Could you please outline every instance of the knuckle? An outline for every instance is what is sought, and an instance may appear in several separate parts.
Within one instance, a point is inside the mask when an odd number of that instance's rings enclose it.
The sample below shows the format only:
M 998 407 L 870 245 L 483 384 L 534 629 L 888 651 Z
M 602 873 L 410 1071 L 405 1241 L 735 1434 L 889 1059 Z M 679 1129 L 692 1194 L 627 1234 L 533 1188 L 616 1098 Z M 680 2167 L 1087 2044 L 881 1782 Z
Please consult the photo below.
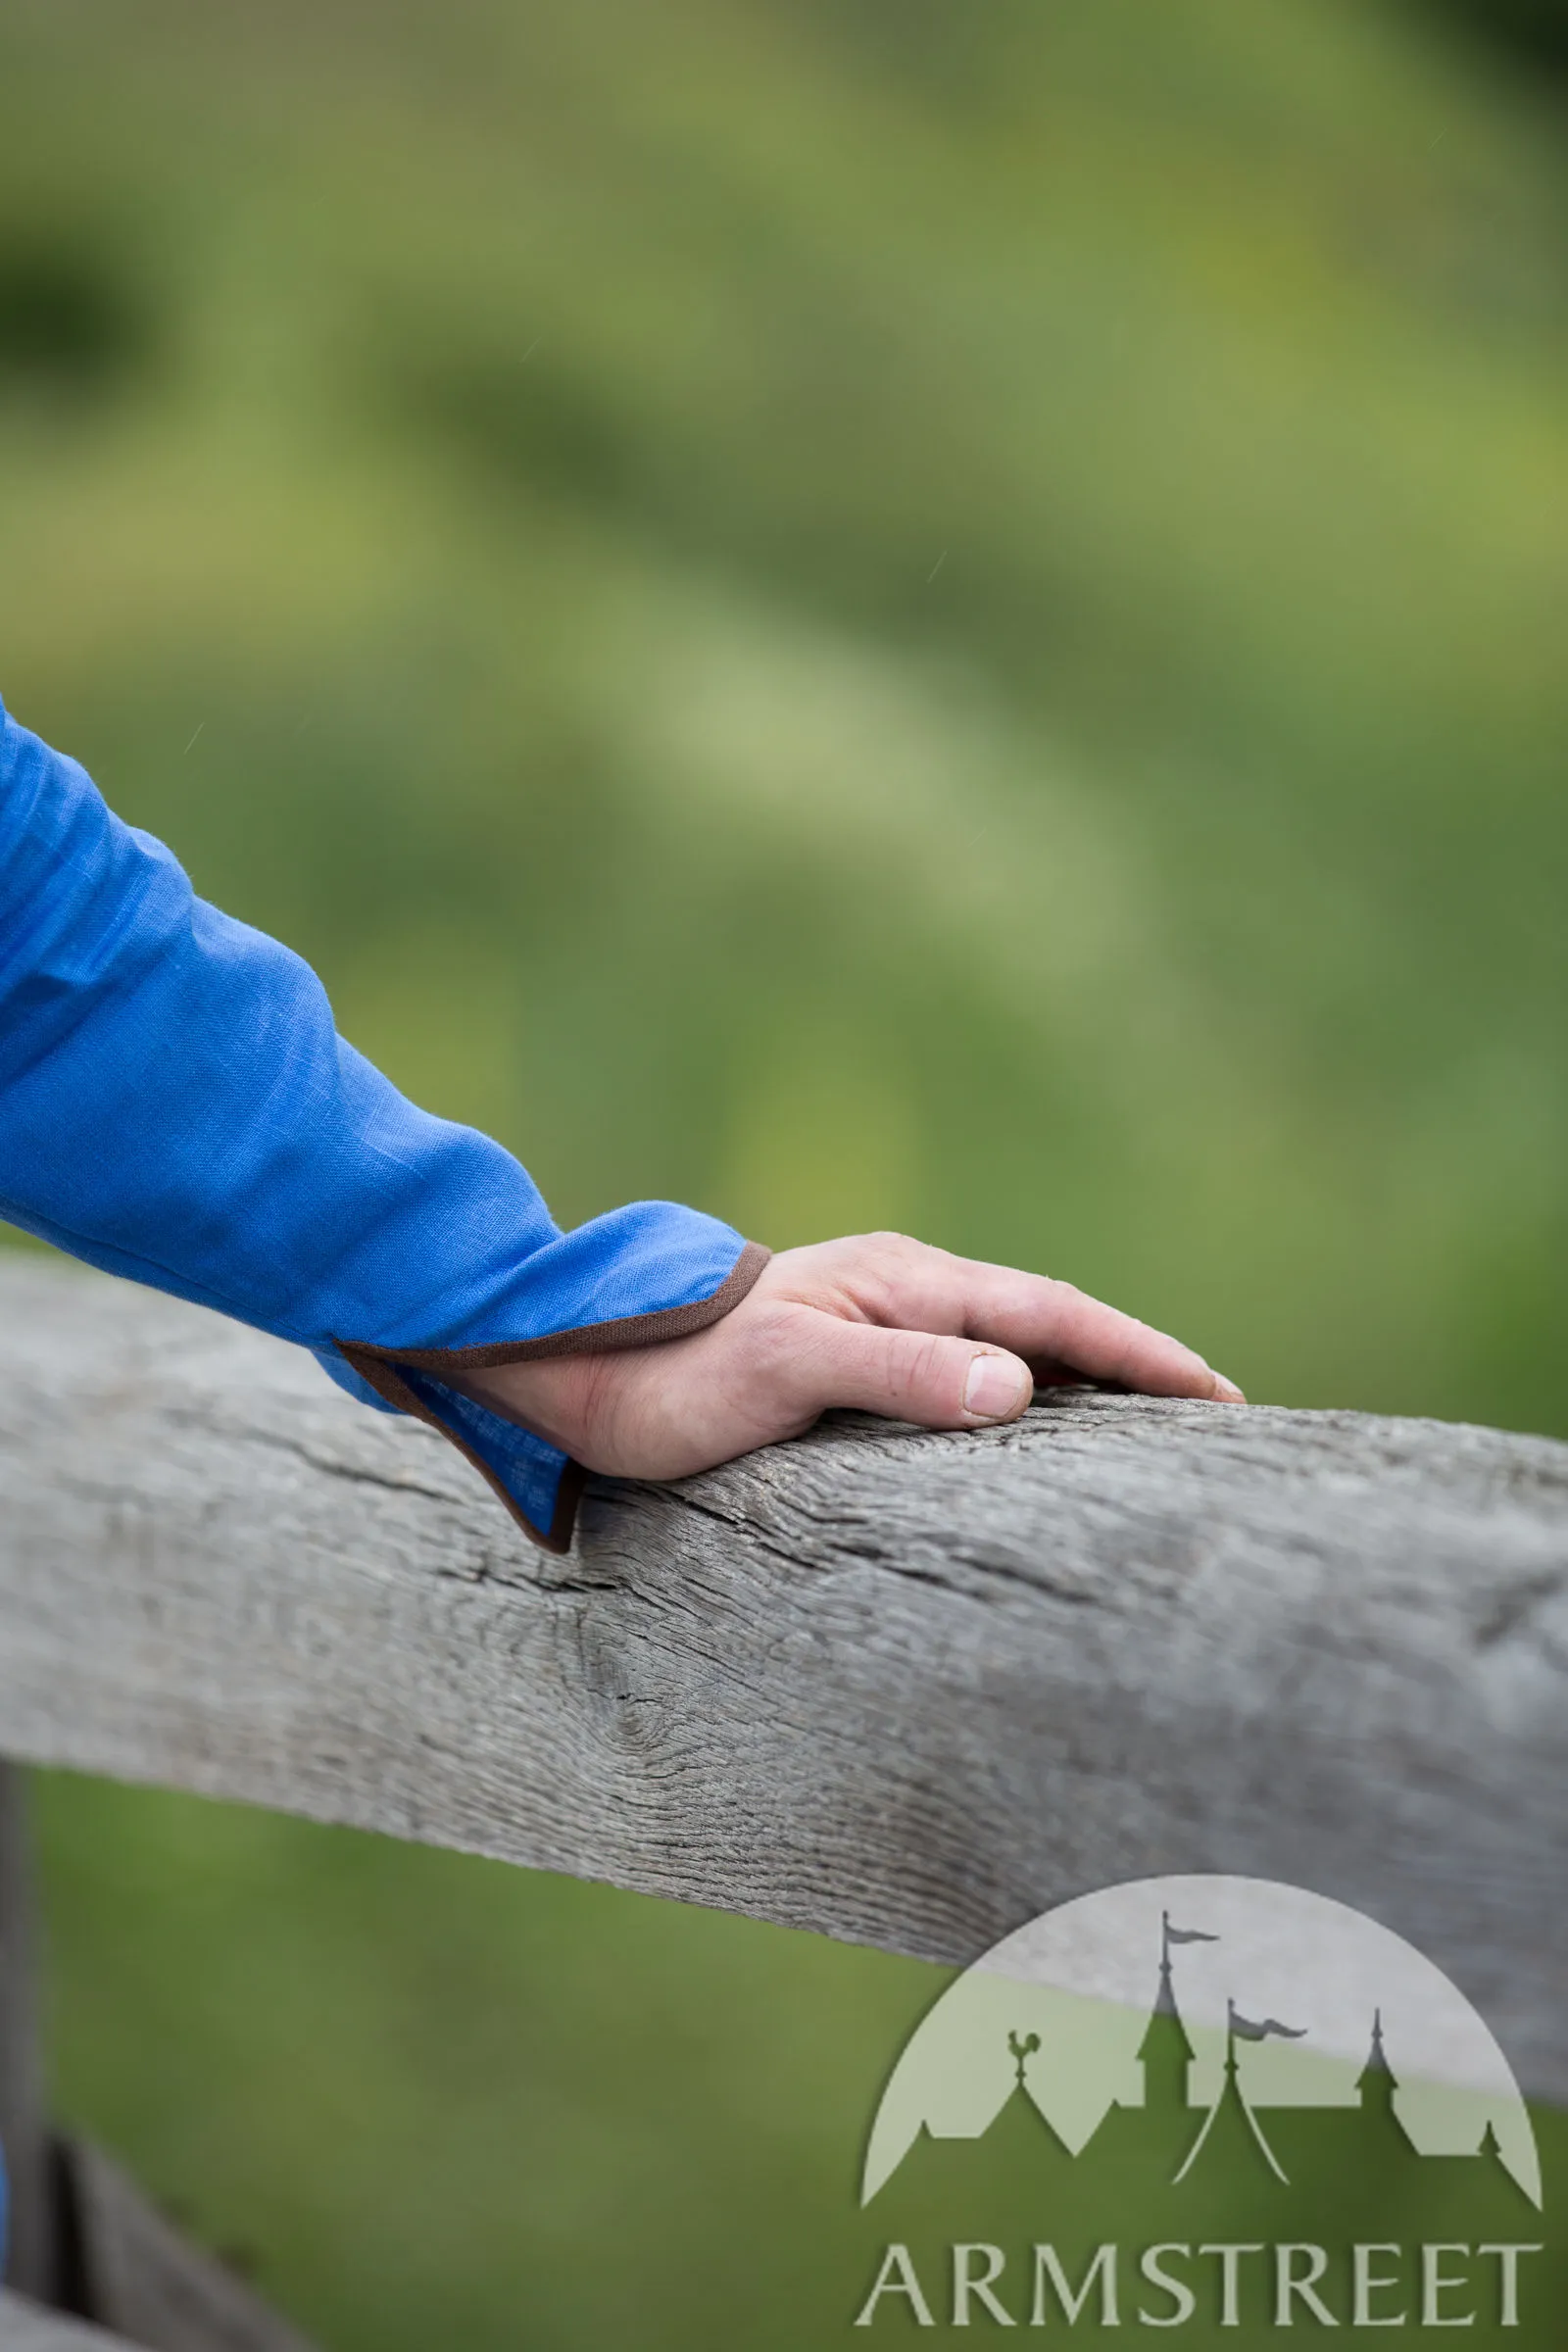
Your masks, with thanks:
M 868 1237 L 880 1255 L 890 1264 L 903 1268 L 921 1262 L 932 1254 L 930 1247 L 913 1237 L 899 1231 L 883 1230 Z
M 906 1295 L 911 1279 L 933 1254 L 927 1246 L 905 1234 L 890 1230 L 874 1232 L 858 1239 L 854 1269 L 857 1296 L 876 1321 L 898 1321 L 901 1298 Z
M 952 1386 L 951 1343 L 933 1335 L 921 1335 L 912 1341 L 901 1333 L 888 1349 L 891 1393 L 902 1401 L 918 1398 L 932 1404 L 942 1401 L 942 1390 Z

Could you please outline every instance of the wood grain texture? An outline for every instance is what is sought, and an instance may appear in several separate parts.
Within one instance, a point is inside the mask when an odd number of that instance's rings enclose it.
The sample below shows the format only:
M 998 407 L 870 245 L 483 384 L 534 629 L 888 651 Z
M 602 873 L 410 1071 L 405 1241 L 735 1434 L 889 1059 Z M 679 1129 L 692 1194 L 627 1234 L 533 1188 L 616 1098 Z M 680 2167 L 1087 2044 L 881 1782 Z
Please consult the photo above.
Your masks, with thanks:
M 465 1464 L 425 1429 L 358 1408 L 297 1351 L 127 1286 L 26 1260 L 0 1271 L 0 1752 L 236 1797 L 671 1895 L 946 1961 L 964 1961 L 1053 1901 L 1127 1877 L 1208 1870 L 1285 1879 L 1353 1903 L 1418 1942 L 1481 2004 L 1530 2089 L 1568 2096 L 1568 1446 L 1450 1425 L 1068 1395 L 1002 1433 L 944 1439 L 849 1419 L 678 1488 L 592 1487 L 574 1555 L 555 1561 L 528 1547 Z

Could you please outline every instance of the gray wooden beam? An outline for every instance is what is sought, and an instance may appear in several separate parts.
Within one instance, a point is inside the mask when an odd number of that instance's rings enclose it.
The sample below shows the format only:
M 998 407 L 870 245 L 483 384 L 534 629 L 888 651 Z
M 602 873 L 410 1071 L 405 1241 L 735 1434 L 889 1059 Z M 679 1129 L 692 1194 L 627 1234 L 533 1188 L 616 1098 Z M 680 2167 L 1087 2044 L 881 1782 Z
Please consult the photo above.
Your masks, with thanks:
M 139 2352 L 127 2340 L 93 2326 L 42 2307 L 13 2292 L 0 2291 L 0 2352 Z
M 58 2145 L 63 2190 L 70 2207 L 74 2277 L 68 2283 L 74 2308 L 148 2352 L 311 2352 L 305 2340 L 272 2311 L 224 2263 L 184 2236 L 110 2157 L 87 2141 L 66 2140 Z
M 42 2023 L 38 1993 L 37 1925 L 24 1774 L 16 1765 L 0 1762 L 0 2141 L 9 2186 L 9 2210 L 4 2271 L 8 2282 L 20 2292 L 48 2301 L 56 2287 L 57 2233 L 51 2141 L 45 2107 Z
M 459 1458 L 423 1428 L 358 1408 L 298 1352 L 149 1293 L 25 1260 L 0 1277 L 0 1752 L 234 1797 L 676 1896 L 948 1961 L 963 1961 L 1053 1901 L 1117 1879 L 1182 1870 L 1285 1878 L 1355 1904 L 1420 1943 L 1483 2006 L 1530 2089 L 1568 2099 L 1568 1446 L 1435 1423 L 1066 1395 L 1004 1433 L 946 1439 L 852 1420 L 677 1488 L 593 1486 L 574 1555 L 553 1560 L 529 1548 Z

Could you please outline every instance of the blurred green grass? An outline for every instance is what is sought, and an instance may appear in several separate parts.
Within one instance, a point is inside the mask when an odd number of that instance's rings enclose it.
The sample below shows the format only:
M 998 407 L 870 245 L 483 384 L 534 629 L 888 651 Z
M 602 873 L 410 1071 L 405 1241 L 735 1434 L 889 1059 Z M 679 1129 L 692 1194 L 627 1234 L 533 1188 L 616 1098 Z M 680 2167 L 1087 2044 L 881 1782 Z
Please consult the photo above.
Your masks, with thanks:
M 696 1200 L 774 1245 L 874 1223 L 1064 1273 L 1191 1338 L 1255 1396 L 1568 1430 L 1563 752 L 1568 742 L 1568 171 L 1558 103 L 1462 45 L 1442 15 L 1328 0 L 1064 1 L 958 12 L 927 0 L 587 0 L 571 11 L 282 4 L 249 21 L 165 0 L 122 17 L 90 0 L 0 21 L 0 686 L 16 713 L 84 760 L 121 811 L 171 839 L 206 892 L 314 958 L 351 1037 L 430 1106 L 485 1125 L 521 1152 L 567 1221 L 640 1194 Z M 299 2307 L 334 2346 L 410 2343 L 465 2293 L 462 2342 L 720 2341 L 719 2309 L 662 2272 L 632 2319 L 608 2303 L 594 2196 L 638 2062 L 576 2056 L 557 2104 L 600 2119 L 538 2192 L 576 2214 L 536 2230 L 515 2216 L 531 2143 L 499 2092 L 441 2110 L 427 2070 L 348 2038 L 318 2068 L 311 1970 L 342 1967 L 444 2050 L 419 1960 L 448 1907 L 528 2016 L 549 2019 L 618 1937 L 668 1937 L 683 2034 L 695 2049 L 740 1982 L 771 1985 L 761 2036 L 821 2034 L 826 2079 L 911 1997 L 899 1966 L 644 1905 L 390 1851 L 364 1865 L 319 1833 L 60 1783 L 46 1800 L 68 2096 L 168 2191 L 192 2197 L 235 2164 Z M 184 2078 L 136 2070 L 127 2044 L 205 2012 L 189 1913 L 221 1882 L 225 1938 L 296 1937 L 297 1996 L 234 1989 Z M 682 2278 L 741 2232 L 738 2029 L 678 2122 L 680 2159 L 710 2200 Z M 119 1998 L 113 1854 L 143 1851 L 172 1924 L 139 1926 L 163 2013 Z M 763 2134 L 808 2199 L 826 2146 L 788 2072 L 768 2076 Z M 665 2242 L 655 2170 L 628 2198 L 628 2277 Z M 223 2046 L 243 2011 L 263 2049 L 293 2031 L 310 2082 Z M 336 1872 L 374 1889 L 311 1941 Z M 473 2030 L 528 2050 L 499 1990 Z M 230 2067 L 221 2152 L 203 2102 Z

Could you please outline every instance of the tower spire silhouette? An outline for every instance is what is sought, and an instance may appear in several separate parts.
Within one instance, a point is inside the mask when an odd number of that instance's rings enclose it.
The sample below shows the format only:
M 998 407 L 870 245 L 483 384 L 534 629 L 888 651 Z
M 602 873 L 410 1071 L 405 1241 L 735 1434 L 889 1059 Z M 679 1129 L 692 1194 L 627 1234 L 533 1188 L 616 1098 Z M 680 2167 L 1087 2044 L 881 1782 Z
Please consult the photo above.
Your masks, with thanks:
M 1188 2111 L 1189 2071 L 1196 2055 L 1176 2002 L 1171 1966 L 1171 1932 L 1169 1912 L 1162 1914 L 1161 1948 L 1158 1988 L 1151 2017 L 1137 2054 L 1144 2076 L 1144 2103 L 1146 2111 L 1164 2114 Z
M 1233 1999 L 1228 2004 L 1226 2059 L 1221 2089 L 1175 2180 L 1184 2180 L 1204 2149 L 1228 2141 L 1234 2149 L 1238 2144 L 1261 2157 L 1269 2172 L 1283 2184 L 1289 2180 L 1241 2086 L 1237 2051 L 1238 2036 L 1256 2041 L 1271 2033 L 1291 2033 L 1271 2019 L 1265 2029 L 1241 2018 Z
M 1398 2084 L 1388 2060 L 1384 2039 L 1381 2007 L 1375 2011 L 1369 2056 L 1355 2085 L 1362 2113 L 1385 2120 L 1395 2117 L 1394 2100 Z
M 1416 2152 L 1395 2103 L 1400 2086 L 1388 2058 L 1384 2037 L 1382 2009 L 1375 2011 L 1369 2055 L 1355 2085 L 1362 2121 L 1361 2130 L 1389 2160 Z

